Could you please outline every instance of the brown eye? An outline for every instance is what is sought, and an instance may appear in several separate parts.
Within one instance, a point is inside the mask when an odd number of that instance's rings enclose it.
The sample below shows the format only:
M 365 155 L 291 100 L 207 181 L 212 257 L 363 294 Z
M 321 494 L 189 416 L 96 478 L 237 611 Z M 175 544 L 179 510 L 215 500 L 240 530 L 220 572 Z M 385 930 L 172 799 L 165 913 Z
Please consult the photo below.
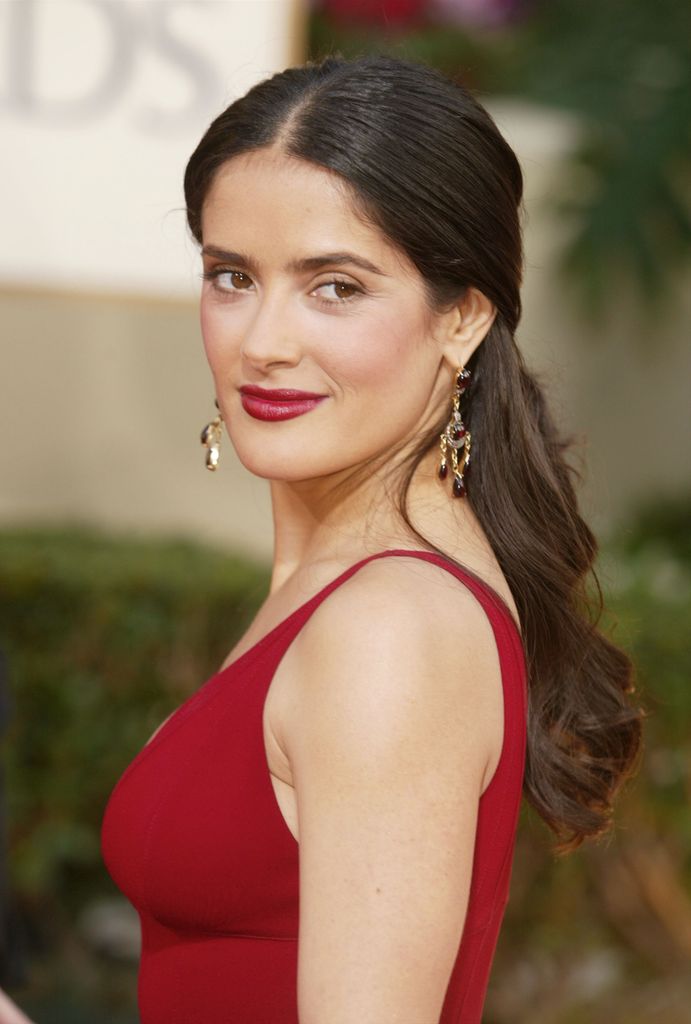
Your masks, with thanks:
M 230 278 L 234 286 L 240 289 L 243 289 L 248 286 L 251 282 L 250 278 L 242 272 L 233 270 L 235 271 L 225 272 L 224 275 Z
M 324 283 L 318 287 L 317 291 L 322 292 L 321 300 L 327 304 L 334 304 L 348 301 L 354 298 L 356 294 L 362 294 L 362 289 L 351 282 L 336 280 Z M 329 288 L 334 289 L 330 297 L 323 290 Z
M 346 282 L 340 282 L 338 281 L 333 283 L 337 297 L 340 298 L 348 298 L 358 290 L 355 286 Z
M 203 277 L 212 282 L 214 288 L 220 291 L 231 292 L 236 291 L 247 290 L 252 283 L 251 278 L 243 272 L 222 267 L 216 267 L 204 273 Z
M 218 268 L 213 275 L 219 287 L 229 290 L 245 290 L 251 284 L 251 280 L 245 273 L 235 270 L 231 270 Z

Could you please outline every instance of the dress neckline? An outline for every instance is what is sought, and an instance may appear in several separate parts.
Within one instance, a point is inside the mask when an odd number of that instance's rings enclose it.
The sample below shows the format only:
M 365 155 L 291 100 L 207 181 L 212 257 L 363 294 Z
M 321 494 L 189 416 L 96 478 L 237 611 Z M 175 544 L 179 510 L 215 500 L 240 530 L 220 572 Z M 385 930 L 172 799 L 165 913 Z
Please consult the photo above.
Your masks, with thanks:
M 424 549 L 400 549 L 396 548 L 382 551 L 366 556 L 344 570 L 298 606 L 258 640 L 250 647 L 216 672 L 214 679 L 234 669 L 251 655 L 259 651 L 270 641 L 277 637 L 285 627 L 291 624 L 293 620 L 326 592 L 336 588 L 343 578 L 353 573 L 361 566 L 367 562 L 390 555 L 401 556 L 420 556 L 441 566 L 445 566 L 455 575 L 459 572 L 464 576 L 472 580 L 492 601 L 506 619 L 520 646 L 522 646 L 521 631 L 507 603 L 496 590 L 470 570 L 463 568 L 431 551 Z
M 117 790 L 136 765 L 154 749 L 167 733 L 167 726 L 183 720 L 199 702 L 208 699 L 222 685 L 224 676 L 261 651 L 280 636 L 296 617 L 315 603 L 326 593 L 337 587 L 343 578 L 352 574 L 366 562 L 390 555 L 421 557 L 447 569 L 454 575 L 460 574 L 473 582 L 489 599 L 493 607 L 498 611 L 513 637 L 519 651 L 523 651 L 521 633 L 510 609 L 500 594 L 471 571 L 460 567 L 433 552 L 423 549 L 388 549 L 365 557 L 344 570 L 291 612 L 243 653 L 208 678 L 204 684 L 184 701 L 158 728 L 140 750 L 125 771 L 116 785 Z

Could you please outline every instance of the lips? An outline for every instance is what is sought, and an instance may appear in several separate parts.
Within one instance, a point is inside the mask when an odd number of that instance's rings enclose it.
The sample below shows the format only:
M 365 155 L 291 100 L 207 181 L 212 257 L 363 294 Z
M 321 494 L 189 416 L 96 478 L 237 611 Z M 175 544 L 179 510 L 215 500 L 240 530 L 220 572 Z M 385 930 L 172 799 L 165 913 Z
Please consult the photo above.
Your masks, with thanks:
M 328 396 L 292 389 L 264 389 L 250 385 L 240 387 L 241 399 L 244 410 L 254 418 L 262 420 L 283 420 L 296 417 L 312 410 Z

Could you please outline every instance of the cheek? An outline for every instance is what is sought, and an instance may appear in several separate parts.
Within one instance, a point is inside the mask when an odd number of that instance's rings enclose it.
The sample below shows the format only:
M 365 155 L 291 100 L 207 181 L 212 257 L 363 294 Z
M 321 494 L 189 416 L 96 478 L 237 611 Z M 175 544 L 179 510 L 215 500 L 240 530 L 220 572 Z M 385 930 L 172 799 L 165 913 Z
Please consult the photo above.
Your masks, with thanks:
M 229 329 L 228 324 L 223 322 L 223 318 L 219 314 L 219 309 L 211 302 L 202 297 L 200 305 L 200 322 L 203 344 L 207 359 L 213 371 L 219 368 L 225 354 L 226 359 L 229 346 Z
M 344 389 L 352 389 L 362 394 L 368 391 L 376 392 L 380 397 L 382 392 L 396 387 L 396 377 L 406 361 L 415 359 L 415 351 L 419 346 L 419 340 L 415 335 L 415 331 L 405 325 L 405 317 L 379 315 L 351 321 L 343 325 L 343 329 L 332 333 L 332 343 L 322 347 L 331 367 L 326 368 Z

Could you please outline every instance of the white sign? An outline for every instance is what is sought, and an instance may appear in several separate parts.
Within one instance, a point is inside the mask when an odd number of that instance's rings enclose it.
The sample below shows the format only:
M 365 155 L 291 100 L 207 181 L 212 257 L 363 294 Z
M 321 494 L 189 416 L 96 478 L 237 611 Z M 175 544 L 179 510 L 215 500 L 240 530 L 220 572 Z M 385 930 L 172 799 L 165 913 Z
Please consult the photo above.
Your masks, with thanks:
M 0 230 L 0 284 L 181 296 L 197 291 L 197 257 L 186 233 L 182 181 L 186 161 L 212 118 L 255 82 L 288 65 L 294 51 L 295 0 L 0 0 L 0 194 L 2 198 L 2 226 Z

